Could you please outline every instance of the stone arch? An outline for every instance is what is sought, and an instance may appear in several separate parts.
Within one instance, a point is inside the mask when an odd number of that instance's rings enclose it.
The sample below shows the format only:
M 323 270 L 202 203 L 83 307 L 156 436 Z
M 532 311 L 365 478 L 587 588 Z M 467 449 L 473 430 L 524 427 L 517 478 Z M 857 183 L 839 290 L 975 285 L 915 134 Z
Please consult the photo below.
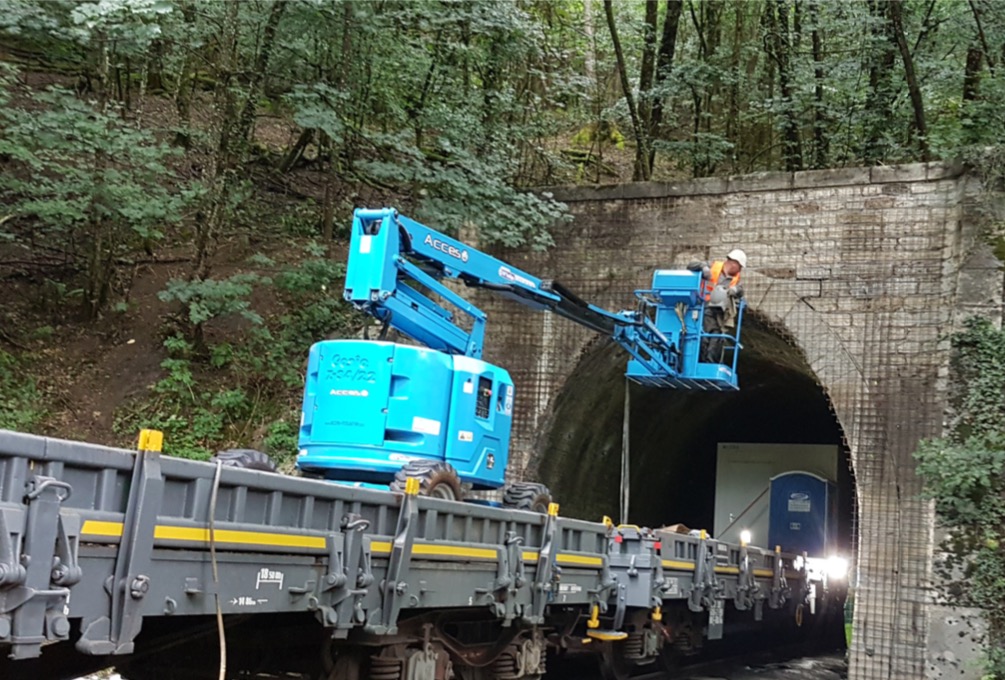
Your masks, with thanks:
M 780 343 L 790 345 L 787 356 L 781 359 L 784 368 L 801 374 L 819 386 L 842 434 L 854 475 L 858 445 L 856 427 L 856 409 L 866 408 L 869 397 L 868 388 L 860 367 L 823 316 L 784 285 L 773 285 L 762 275 L 755 273 L 749 277 L 750 289 L 763 291 L 750 300 L 747 326 L 754 323 L 763 339 L 766 332 L 775 335 Z M 613 364 L 622 369 L 628 356 L 605 339 L 586 335 L 577 342 L 574 353 L 579 359 L 567 369 L 561 379 L 555 380 L 544 411 L 549 417 L 540 420 L 533 434 L 534 447 L 524 464 L 524 477 L 538 477 L 541 463 L 548 455 L 549 434 L 564 416 L 561 403 L 567 386 L 578 372 L 590 372 L 604 362 L 598 360 L 598 356 L 609 350 Z M 609 380 L 597 385 L 598 393 L 607 394 L 618 389 Z M 681 393 L 681 397 L 700 402 L 703 393 Z M 620 441 L 621 431 L 610 431 L 612 439 Z M 740 377 L 741 391 L 745 388 L 742 370 Z M 623 386 L 615 402 L 623 399 Z M 764 354 L 762 360 L 770 359 Z
M 875 453 L 883 449 L 884 443 L 876 438 L 878 433 L 863 425 L 863 416 L 874 410 L 871 391 L 861 365 L 823 315 L 792 291 L 792 285 L 771 285 L 751 299 L 752 316 L 760 334 L 771 333 L 782 343 L 791 343 L 793 355 L 782 358 L 786 378 L 801 372 L 818 386 L 836 421 L 853 480 L 845 489 L 853 489 L 856 506 L 847 505 L 845 521 L 853 514 L 858 525 L 854 543 L 846 543 L 858 559 L 858 605 L 855 611 L 856 634 L 852 651 L 853 666 L 867 667 L 878 649 L 891 649 L 898 642 L 871 630 L 887 611 L 906 606 L 904 594 L 891 586 L 890 579 L 897 575 L 880 571 L 887 565 L 877 565 L 872 557 L 882 548 L 876 542 L 890 537 L 889 517 L 884 506 L 896 503 L 887 494 L 898 494 L 897 472 L 885 456 L 871 456 L 863 466 L 863 450 Z M 587 403 L 585 409 L 595 420 L 581 425 L 587 436 L 610 437 L 604 444 L 611 459 L 620 457 L 620 430 L 599 404 L 606 398 L 619 410 L 623 393 L 616 392 L 621 382 L 610 380 L 610 358 L 622 370 L 627 357 L 615 348 L 606 349 L 603 339 L 585 337 L 579 344 L 576 364 L 556 386 L 548 404 L 551 417 L 541 423 L 535 435 L 537 457 L 528 461 L 527 474 L 553 484 L 547 467 L 548 453 L 554 442 L 550 437 L 557 421 L 569 415 L 562 405 L 565 389 L 580 371 L 601 375 L 589 383 L 600 393 L 615 393 Z M 602 475 L 589 453 L 576 464 L 590 468 L 581 476 L 591 482 L 575 485 L 575 502 L 566 504 L 561 494 L 570 490 L 559 485 L 559 500 L 575 514 L 591 520 L 600 516 L 592 509 L 602 505 L 605 514 L 612 514 L 610 489 L 617 486 L 616 472 L 604 466 Z M 642 515 L 631 520 L 646 524 L 692 521 L 692 517 Z M 698 408 L 692 414 L 701 429 L 712 416 Z M 928 626 L 928 612 L 913 611 L 914 623 Z M 769 282 L 763 276 L 751 276 L 751 290 Z M 864 496 L 857 490 L 860 483 L 870 490 Z M 699 404 L 703 396 L 694 393 L 689 398 Z M 904 527 L 913 525 L 909 518 L 900 517 Z M 886 503 L 876 501 L 876 496 L 887 497 Z M 583 514 L 582 507 L 589 507 L 592 514 Z M 899 515 L 918 510 L 896 510 Z M 760 309 L 775 311 L 769 315 Z
M 868 409 L 869 390 L 859 362 L 831 326 L 827 317 L 814 309 L 807 299 L 796 294 L 788 282 L 779 283 L 754 270 L 744 277 L 749 289 L 753 292 L 747 306 L 756 315 L 760 315 L 793 343 L 832 404 L 838 421 L 847 438 L 853 461 L 856 453 L 858 414 L 855 409 Z M 539 452 L 546 433 L 554 424 L 554 407 L 564 385 L 579 367 L 582 359 L 608 341 L 597 336 L 582 334 L 573 345 L 572 354 L 579 359 L 567 366 L 561 377 L 551 373 L 552 387 L 545 400 L 540 400 L 541 411 L 553 415 L 539 421 L 532 433 L 533 451 Z M 558 332 L 552 316 L 541 319 L 545 344 Z M 524 476 L 532 476 L 536 455 L 532 452 L 520 467 Z
M 943 339 L 963 310 L 1001 315 L 1000 298 L 983 301 L 973 294 L 1001 277 L 996 261 L 984 267 L 969 256 L 974 230 L 966 180 L 957 168 L 936 163 L 884 168 L 852 168 L 689 181 L 554 189 L 554 195 L 568 203 L 575 219 L 559 228 L 556 247 L 544 254 L 518 250 L 500 253 L 507 261 L 540 275 L 554 276 L 586 299 L 612 310 L 631 305 L 628 291 L 647 286 L 654 267 L 680 266 L 693 258 L 707 259 L 742 244 L 753 262 L 747 276 L 751 306 L 794 338 L 814 379 L 825 388 L 852 454 L 858 493 L 859 581 L 851 671 L 854 678 L 922 677 L 927 662 L 939 663 L 926 649 L 935 606 L 930 603 L 933 516 L 930 504 L 922 499 L 912 454 L 919 439 L 942 433 L 949 357 Z M 489 302 L 493 337 L 487 358 L 509 367 L 518 387 L 512 458 L 518 475 L 542 445 L 541 435 L 559 405 L 561 391 L 582 361 L 595 359 L 589 334 L 560 319 L 529 318 L 525 310 Z

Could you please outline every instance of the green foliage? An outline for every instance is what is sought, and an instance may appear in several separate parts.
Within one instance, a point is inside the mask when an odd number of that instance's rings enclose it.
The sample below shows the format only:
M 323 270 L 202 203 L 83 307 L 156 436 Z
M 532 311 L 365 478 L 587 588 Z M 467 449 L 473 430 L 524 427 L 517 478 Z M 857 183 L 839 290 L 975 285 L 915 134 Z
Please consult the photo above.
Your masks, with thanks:
M 6 429 L 32 432 L 38 426 L 45 414 L 41 406 L 42 402 L 34 381 L 27 373 L 25 362 L 0 349 L 0 429 Z
M 103 113 L 64 90 L 54 88 L 34 94 L 31 107 L 7 106 L 0 109 L 0 156 L 8 159 L 5 171 L 0 174 L 0 197 L 10 215 L 3 227 L 28 247 L 46 243 L 50 252 L 64 253 L 83 274 L 82 298 L 86 307 L 94 313 L 106 305 L 118 262 L 164 237 L 164 227 L 180 222 L 184 208 L 198 192 L 182 183 L 172 184 L 174 176 L 164 162 L 176 152 L 157 141 L 150 132 L 132 127 L 116 115 Z
M 359 164 L 369 175 L 385 183 L 408 184 L 418 188 L 418 199 L 414 213 L 416 218 L 450 231 L 456 225 L 468 224 L 477 226 L 485 244 L 496 243 L 511 247 L 526 244 L 540 250 L 552 244 L 547 228 L 565 216 L 566 205 L 556 202 L 550 194 L 540 195 L 516 189 L 505 180 L 511 169 L 512 149 L 491 150 L 480 154 L 442 141 L 434 153 L 426 155 L 408 145 L 407 135 L 400 135 L 394 140 L 381 140 L 394 145 L 398 151 L 391 160 L 367 161 Z
M 944 546 L 946 557 L 938 564 L 940 574 L 949 584 L 950 600 L 956 605 L 983 608 L 988 622 L 988 668 L 991 678 L 1005 678 L 1005 574 L 1005 389 L 1005 333 L 983 318 L 970 318 L 963 331 L 953 338 L 955 377 L 954 403 L 959 416 L 950 438 L 922 442 L 916 454 L 919 475 L 924 479 L 926 496 L 934 500 L 938 516 L 948 535 Z
M 305 201 L 292 206 L 282 212 L 278 219 L 278 225 L 281 235 L 303 238 L 313 237 L 318 233 L 320 220 L 318 206 L 312 201 Z M 343 233 L 347 234 L 352 221 L 348 220 L 340 220 L 334 225 L 336 234 Z M 337 212 L 340 216 L 350 214 L 351 208 Z M 339 226 L 344 226 L 340 231 Z
M 575 145 L 586 147 L 592 147 L 596 145 L 601 147 L 608 145 L 622 150 L 625 145 L 625 137 L 615 124 L 607 120 L 597 122 L 593 122 L 582 128 L 572 137 L 571 142 Z
M 324 258 L 313 257 L 302 261 L 295 266 L 287 269 L 276 277 L 275 284 L 280 300 L 286 312 L 279 317 L 278 325 L 283 335 L 291 344 L 305 346 L 346 325 L 348 309 L 342 299 L 342 282 L 345 272 L 345 264 Z
M 190 322 L 204 328 L 235 314 L 253 321 L 238 343 L 218 342 L 201 348 L 195 338 L 173 335 L 163 342 L 168 356 L 161 365 L 165 375 L 153 385 L 151 397 L 118 414 L 116 432 L 130 435 L 143 426 L 164 430 L 166 453 L 204 460 L 214 451 L 233 446 L 262 446 L 279 462 L 288 464 L 295 458 L 303 380 L 303 368 L 310 344 L 331 334 L 344 334 L 356 319 L 340 297 L 345 266 L 321 257 L 314 247 L 306 249 L 302 262 L 280 267 L 264 256 L 253 257 L 255 264 L 279 269 L 273 279 L 247 274 L 218 281 L 170 282 L 161 299 L 183 303 Z M 273 298 L 281 312 L 264 315 L 252 306 L 251 297 L 256 289 Z
M 330 164 L 339 182 L 360 180 L 397 193 L 423 213 L 483 226 L 487 242 L 547 244 L 543 231 L 563 208 L 546 199 L 519 196 L 513 189 L 568 180 L 575 170 L 554 152 L 563 139 L 586 143 L 583 131 L 604 123 L 630 130 L 600 1 L 587 5 L 577 1 L 462 0 L 448 3 L 400 2 L 193 3 L 188 0 L 8 1 L 0 21 L 0 32 L 79 73 L 94 95 L 133 103 L 126 83 L 147 80 L 179 104 L 179 129 L 196 151 L 216 155 L 220 165 L 246 180 L 251 173 L 233 162 L 254 145 L 281 158 L 263 139 L 232 138 L 241 129 L 242 100 L 270 115 L 289 116 L 300 128 L 314 132 L 313 150 L 301 157 Z M 794 120 L 806 167 L 918 160 L 920 149 L 902 56 L 890 39 L 888 3 L 813 2 L 688 2 L 678 26 L 672 64 L 649 92 L 634 92 L 644 109 L 658 102 L 665 112 L 650 134 L 667 173 L 715 174 L 782 168 L 781 138 L 787 123 Z M 997 65 L 1005 35 L 1005 14 L 988 2 L 958 3 L 909 0 L 899 4 L 928 123 L 926 143 L 935 158 L 953 158 L 966 149 L 1005 143 L 1005 79 Z M 644 3 L 621 2 L 614 9 L 633 87 L 640 69 L 647 26 Z M 212 90 L 221 115 L 207 130 L 182 111 L 196 90 Z M 273 40 L 266 44 L 264 30 L 277 7 L 282 7 Z M 660 40 L 668 5 L 661 2 L 654 32 Z M 781 92 L 783 62 L 791 92 Z M 101 63 L 112 71 L 100 78 Z
M 342 143 L 348 126 L 343 118 L 342 111 L 349 99 L 349 93 L 322 82 L 309 85 L 296 85 L 286 99 L 287 104 L 293 109 L 293 120 L 301 127 L 321 132 L 336 144 Z
M 381 8 L 371 3 L 357 3 L 320 12 L 303 5 L 292 8 L 291 22 L 301 27 L 301 33 L 289 36 L 290 42 L 309 52 L 318 41 L 351 29 L 354 60 L 346 64 L 329 51 L 318 55 L 333 66 L 319 77 L 291 64 L 296 84 L 286 99 L 299 126 L 316 131 L 325 142 L 332 164 L 342 172 L 406 196 L 414 216 L 439 224 L 477 226 L 486 244 L 547 246 L 551 241 L 546 229 L 565 214 L 565 207 L 548 197 L 521 190 L 528 180 L 528 163 L 534 158 L 547 168 L 553 164 L 543 138 L 557 131 L 560 112 L 548 98 L 566 90 L 565 78 L 537 70 L 546 57 L 546 39 L 537 18 L 514 2 L 464 2 L 456 3 L 391 3 Z M 551 76 L 556 87 L 552 93 L 530 95 L 525 77 L 514 77 L 522 66 L 532 71 L 522 74 L 535 82 Z M 528 118 L 528 110 L 538 111 L 539 116 Z
M 1002 388 L 1005 383 L 1005 333 L 993 327 L 986 318 L 973 318 L 968 320 L 964 331 L 954 338 L 957 387 L 955 396 L 959 413 L 959 419 L 956 428 L 959 435 L 964 438 L 995 439 L 1001 436 L 1005 429 L 1005 392 Z
M 354 316 L 341 297 L 344 265 L 323 258 L 309 257 L 296 265 L 286 268 L 275 277 L 274 292 L 283 311 L 272 317 L 267 324 L 252 329 L 247 342 L 238 350 L 233 352 L 231 362 L 234 370 L 256 376 L 263 381 L 292 390 L 300 390 L 303 384 L 302 366 L 309 346 L 320 339 L 344 331 L 353 325 Z
M 298 440 L 299 434 L 297 425 L 299 410 L 296 415 L 283 420 L 276 420 L 269 425 L 263 441 L 263 448 L 280 466 L 287 467 L 293 463 L 298 446 Z
M 270 283 L 269 279 L 253 273 L 242 273 L 220 280 L 211 278 L 190 280 L 174 279 L 168 282 L 167 288 L 157 296 L 164 302 L 180 302 L 186 310 L 188 320 L 193 327 L 197 327 L 212 319 L 234 314 L 238 314 L 254 324 L 262 324 L 262 317 L 250 308 L 249 297 L 253 291 L 255 284 L 266 285 Z
M 241 426 L 246 426 L 255 406 L 241 388 L 213 387 L 199 383 L 194 373 L 192 346 L 182 338 L 176 336 L 167 339 L 164 344 L 170 355 L 161 364 L 167 375 L 153 386 L 154 398 L 127 412 L 120 414 L 115 423 L 116 432 L 130 434 L 144 428 L 151 428 L 163 431 L 165 435 L 164 452 L 170 455 L 201 460 L 207 459 L 220 443 L 232 439 Z

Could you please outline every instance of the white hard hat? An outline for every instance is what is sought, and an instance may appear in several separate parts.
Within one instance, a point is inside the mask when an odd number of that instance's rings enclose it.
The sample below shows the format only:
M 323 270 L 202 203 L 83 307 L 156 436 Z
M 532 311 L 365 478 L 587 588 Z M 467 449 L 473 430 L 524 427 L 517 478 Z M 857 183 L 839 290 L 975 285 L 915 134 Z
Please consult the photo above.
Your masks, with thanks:
M 740 264 L 741 268 L 745 268 L 747 263 L 747 257 L 744 251 L 740 249 L 733 249 L 728 253 L 727 258 L 734 260 Z

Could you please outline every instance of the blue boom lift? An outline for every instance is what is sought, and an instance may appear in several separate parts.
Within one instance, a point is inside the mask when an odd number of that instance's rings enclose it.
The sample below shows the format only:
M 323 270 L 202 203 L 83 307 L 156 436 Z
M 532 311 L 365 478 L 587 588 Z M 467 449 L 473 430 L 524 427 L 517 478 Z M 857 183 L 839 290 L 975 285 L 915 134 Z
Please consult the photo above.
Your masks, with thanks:
M 730 365 L 701 361 L 704 301 L 699 293 L 701 273 L 682 270 L 656 270 L 650 289 L 635 291 L 637 309 L 614 313 L 583 301 L 558 282 L 541 279 L 389 209 L 357 209 L 354 214 L 344 294 L 346 300 L 383 323 L 382 337 L 391 327 L 420 346 L 365 339 L 328 340 L 316 343 L 310 351 L 299 440 L 298 468 L 306 474 L 336 481 L 403 489 L 409 477 L 419 478 L 422 493 L 449 499 L 462 499 L 464 487 L 481 490 L 502 488 L 508 457 L 514 398 L 514 385 L 506 370 L 482 360 L 486 314 L 445 284 L 444 279 L 456 279 L 470 287 L 490 291 L 535 309 L 553 312 L 610 338 L 630 354 L 626 376 L 638 384 L 667 388 L 717 390 L 737 390 L 736 364 L 743 307 L 742 301 L 735 335 L 724 335 L 732 349 Z M 546 486 L 523 482 L 504 488 L 504 506 L 542 511 L 551 500 Z M 456 312 L 468 318 L 460 324 Z

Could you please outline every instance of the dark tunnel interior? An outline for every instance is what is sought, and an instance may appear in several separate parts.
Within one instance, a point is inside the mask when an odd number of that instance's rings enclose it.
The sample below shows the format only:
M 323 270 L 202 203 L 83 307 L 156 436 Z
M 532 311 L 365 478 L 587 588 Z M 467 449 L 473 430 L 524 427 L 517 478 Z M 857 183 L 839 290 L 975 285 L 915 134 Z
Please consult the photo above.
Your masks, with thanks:
M 854 495 L 853 477 L 842 432 L 825 393 L 796 345 L 781 331 L 755 313 L 745 317 L 743 345 L 738 365 L 740 391 L 727 393 L 646 388 L 633 384 L 630 389 L 630 523 L 654 527 L 677 523 L 712 531 L 715 499 L 717 446 L 720 442 L 835 445 L 838 449 L 838 543 L 843 554 L 850 555 L 852 546 Z M 532 463 L 540 480 L 549 485 L 565 516 L 596 520 L 606 514 L 618 520 L 626 355 L 611 344 L 597 342 L 588 348 L 557 399 Z

